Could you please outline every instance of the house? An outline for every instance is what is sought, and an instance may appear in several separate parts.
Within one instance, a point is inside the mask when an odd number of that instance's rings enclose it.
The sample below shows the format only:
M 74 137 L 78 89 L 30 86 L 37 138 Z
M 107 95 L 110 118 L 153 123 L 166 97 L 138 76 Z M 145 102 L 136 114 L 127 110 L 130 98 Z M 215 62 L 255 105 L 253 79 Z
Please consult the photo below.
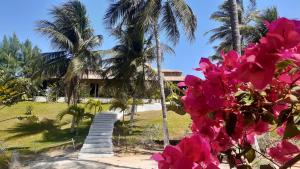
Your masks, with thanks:
M 103 78 L 101 75 L 93 73 L 89 73 L 88 75 L 83 75 L 83 78 L 82 76 L 81 81 L 88 85 L 90 88 L 90 96 L 95 97 L 99 97 L 99 95 L 100 87 L 103 86 Z M 182 72 L 178 70 L 164 69 L 162 71 L 164 77 L 164 81 L 168 82 L 177 83 L 184 81 L 185 76 L 183 76 Z

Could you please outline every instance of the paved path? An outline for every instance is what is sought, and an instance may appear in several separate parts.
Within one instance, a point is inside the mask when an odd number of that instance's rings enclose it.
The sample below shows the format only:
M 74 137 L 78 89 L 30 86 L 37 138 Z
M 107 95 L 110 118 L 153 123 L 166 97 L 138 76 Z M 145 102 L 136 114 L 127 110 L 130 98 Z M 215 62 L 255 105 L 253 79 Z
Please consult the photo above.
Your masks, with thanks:
M 151 154 L 147 153 L 148 154 L 119 154 L 112 157 L 106 158 L 101 158 L 92 161 L 88 160 L 82 160 L 77 158 L 79 152 L 70 152 L 62 150 L 58 150 L 55 152 L 50 152 L 41 154 L 33 160 L 28 161 L 22 169 L 157 169 L 157 163 L 150 159 Z
M 112 135 L 114 124 L 117 119 L 117 114 L 115 113 L 100 113 L 96 115 L 90 128 L 88 136 L 87 136 L 79 154 L 78 158 L 81 159 L 91 160 L 95 160 L 98 158 L 106 157 L 110 157 L 113 156 L 113 152 Z

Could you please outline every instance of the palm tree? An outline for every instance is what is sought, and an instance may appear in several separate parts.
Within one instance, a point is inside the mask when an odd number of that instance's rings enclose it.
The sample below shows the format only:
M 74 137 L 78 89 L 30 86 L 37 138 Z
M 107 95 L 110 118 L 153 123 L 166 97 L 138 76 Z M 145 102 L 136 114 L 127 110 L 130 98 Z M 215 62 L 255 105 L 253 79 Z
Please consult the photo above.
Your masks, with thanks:
M 110 104 L 109 110 L 114 110 L 112 111 L 120 110 L 123 114 L 123 124 L 124 126 L 125 116 L 125 112 L 129 110 L 130 106 L 128 105 L 130 105 L 128 101 L 128 98 L 124 97 L 119 97 L 121 98 L 116 98 L 111 101 L 111 106 Z
M 102 104 L 100 100 L 89 99 L 85 105 L 85 107 L 86 107 L 90 110 L 94 109 L 92 110 L 94 110 L 94 114 L 95 116 L 97 112 L 101 112 L 103 109 Z
M 132 24 L 128 25 L 121 25 L 113 29 L 112 30 L 112 35 L 118 40 L 118 44 L 112 49 L 113 56 L 103 61 L 108 65 L 105 72 L 105 77 L 109 78 L 106 82 L 106 89 L 113 89 L 108 91 L 116 98 L 120 98 L 120 94 L 131 100 L 131 124 L 133 124 L 134 115 L 136 112 L 136 108 L 138 103 L 140 99 L 150 96 L 154 88 L 156 88 L 157 84 L 155 81 L 155 73 L 149 65 L 155 58 L 154 50 L 154 46 L 152 44 L 152 37 L 145 38 L 145 33 L 138 28 L 136 24 Z M 165 45 L 164 44 L 164 48 L 166 52 L 172 52 L 171 48 Z
M 264 10 L 257 16 L 254 26 L 249 27 L 249 31 L 246 32 L 245 37 L 246 37 L 248 42 L 254 42 L 252 43 L 258 42 L 263 37 L 264 37 L 267 32 L 267 28 L 264 22 L 267 21 L 270 23 L 275 20 L 279 18 L 279 15 L 276 7 L 271 7 Z
M 45 58 L 46 62 L 43 71 L 44 75 L 51 77 L 63 77 L 64 81 L 66 84 L 66 93 L 68 100 L 68 104 L 76 105 L 78 100 L 78 92 L 80 79 L 84 74 L 88 74 L 91 70 L 95 72 L 100 71 L 100 66 L 101 60 L 99 56 L 99 52 L 92 52 L 93 49 L 101 44 L 102 37 L 98 35 L 94 35 L 94 32 L 90 25 L 89 19 L 88 19 L 85 6 L 79 0 L 73 0 L 65 3 L 60 6 L 53 7 L 50 11 L 50 15 L 52 15 L 53 21 L 44 20 L 38 21 L 37 31 L 48 37 L 51 41 L 52 45 L 59 51 L 45 54 Z
M 169 136 L 167 124 L 167 111 L 165 101 L 164 84 L 163 75 L 161 69 L 162 56 L 160 39 L 159 32 L 159 26 L 167 33 L 167 37 L 172 41 L 174 45 L 179 41 L 180 35 L 177 23 L 181 23 L 183 27 L 186 34 L 190 40 L 194 39 L 195 35 L 196 25 L 197 25 L 196 18 L 191 9 L 185 2 L 184 0 L 176 1 L 178 0 L 150 0 L 140 1 L 120 0 L 112 4 L 111 4 L 104 17 L 105 21 L 108 25 L 116 25 L 120 23 L 129 22 L 129 24 L 132 20 L 136 20 L 139 23 L 142 30 L 148 31 L 154 36 L 156 49 L 156 55 L 158 79 L 160 88 L 163 119 L 164 145 L 169 145 Z
M 209 41 L 211 43 L 216 41 L 217 40 L 221 40 L 220 44 L 219 45 L 215 47 L 215 48 L 218 54 L 222 51 L 226 51 L 225 52 L 233 49 L 233 40 L 230 14 L 231 16 L 231 7 L 229 1 L 224 1 L 224 3 L 219 6 L 219 10 L 213 13 L 210 17 L 211 19 L 221 23 L 221 26 L 218 27 L 210 30 L 204 34 L 211 34 Z M 238 16 L 239 14 L 238 20 L 240 31 L 241 37 L 240 39 L 241 43 L 241 47 L 244 47 L 248 42 L 247 36 L 250 34 L 253 27 L 249 24 L 255 20 L 258 14 L 258 12 L 256 9 L 256 3 L 252 1 L 246 10 L 244 6 L 243 1 L 239 0 L 238 2 L 237 0 L 238 10 Z
M 237 0 L 227 0 L 229 1 L 230 11 L 230 19 L 232 35 L 233 45 L 233 49 L 237 51 L 240 55 L 241 53 L 241 42 L 240 33 L 238 17 L 239 17 L 238 14 Z
M 245 8 L 242 0 L 237 1 L 238 7 L 239 21 L 239 25 L 241 37 L 241 44 L 242 48 L 246 47 L 250 43 L 255 43 L 259 41 L 259 39 L 265 35 L 267 31 L 264 21 L 272 22 L 278 18 L 278 13 L 275 7 L 268 8 L 260 12 L 256 9 L 256 5 L 255 1 L 251 1 L 250 5 L 246 8 Z M 230 16 L 230 11 L 231 9 L 229 5 L 229 1 L 225 1 L 224 3 L 220 5 L 219 10 L 215 12 L 211 15 L 211 19 L 221 23 L 221 26 L 214 28 L 204 34 L 210 34 L 209 42 L 211 43 L 220 40 L 221 42 L 215 47 L 216 51 L 215 55 L 211 56 L 211 59 L 216 60 L 222 60 L 222 57 L 220 56 L 221 50 L 226 52 L 233 49 L 233 44 L 231 27 Z
M 74 118 L 72 118 L 71 127 L 71 133 L 73 133 L 76 128 L 76 135 L 78 135 L 78 128 L 80 123 L 84 118 L 88 118 L 93 119 L 94 115 L 89 113 L 85 112 L 84 108 L 74 105 L 72 105 L 65 110 L 61 112 L 57 115 L 57 119 L 60 120 L 62 120 L 64 116 L 69 115 L 70 115 Z

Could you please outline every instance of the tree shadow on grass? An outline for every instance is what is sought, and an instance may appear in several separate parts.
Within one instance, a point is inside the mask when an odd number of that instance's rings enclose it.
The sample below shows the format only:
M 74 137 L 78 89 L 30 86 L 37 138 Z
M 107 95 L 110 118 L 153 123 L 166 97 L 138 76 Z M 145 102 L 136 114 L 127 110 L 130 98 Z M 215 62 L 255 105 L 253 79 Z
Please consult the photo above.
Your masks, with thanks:
M 40 142 L 53 142 L 57 141 L 58 142 L 69 141 L 73 138 L 77 143 L 80 142 L 80 143 L 83 142 L 88 133 L 89 129 L 89 126 L 87 126 L 83 125 L 78 128 L 78 135 L 73 134 L 75 133 L 70 133 L 70 129 L 63 129 L 55 131 L 47 131 L 43 133 L 43 140 L 39 141 Z
M 43 139 L 41 140 L 37 140 L 37 142 L 58 142 L 69 141 L 73 138 L 76 141 L 82 142 L 88 133 L 89 127 L 90 122 L 84 122 L 79 126 L 78 131 L 78 136 L 72 133 L 70 133 L 70 129 L 68 128 L 64 129 L 60 129 L 60 127 L 55 120 L 51 120 L 47 119 L 48 120 L 43 120 L 39 122 L 32 122 L 26 121 L 18 123 L 15 127 L 5 130 L 9 133 L 15 134 L 5 139 L 8 140 L 24 137 L 41 133 L 43 134 Z
M 38 134 L 46 131 L 53 132 L 59 130 L 59 127 L 54 120 L 46 119 L 48 120 L 44 120 L 37 122 L 38 121 L 33 121 L 25 120 L 21 122 L 16 124 L 15 127 L 7 129 L 6 131 L 9 133 L 13 134 L 15 134 L 9 137 L 5 139 L 8 140 L 9 140 L 23 137 Z
M 116 122 L 115 122 L 114 126 L 113 135 L 116 136 L 120 135 L 133 136 L 140 136 L 142 133 L 144 129 L 145 128 L 140 126 L 134 125 L 131 126 L 130 121 L 118 121 Z M 134 122 L 133 124 L 135 124 Z

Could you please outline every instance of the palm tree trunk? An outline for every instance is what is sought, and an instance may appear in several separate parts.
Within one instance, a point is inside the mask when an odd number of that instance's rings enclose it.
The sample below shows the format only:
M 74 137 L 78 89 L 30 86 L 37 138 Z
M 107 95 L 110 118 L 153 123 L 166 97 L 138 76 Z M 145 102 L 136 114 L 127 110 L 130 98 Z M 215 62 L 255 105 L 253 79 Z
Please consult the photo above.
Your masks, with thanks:
M 77 77 L 73 77 L 75 78 L 71 80 L 73 84 L 72 95 L 72 103 L 73 105 L 77 105 L 78 95 L 79 81 Z M 74 116 L 73 115 L 72 120 L 70 132 L 73 133 L 75 132 L 75 128 L 77 128 L 76 125 L 76 117 Z
M 230 17 L 231 27 L 232 35 L 233 45 L 233 49 L 237 51 L 240 55 L 241 53 L 241 42 L 239 26 L 238 15 L 237 3 L 236 0 L 229 0 L 230 6 Z
M 75 132 L 75 125 L 76 121 L 75 116 L 74 114 L 72 117 L 71 127 L 70 132 L 73 133 Z
M 156 43 L 156 48 L 157 64 L 158 78 L 160 89 L 161 98 L 162 114 L 163 119 L 162 121 L 163 125 L 164 141 L 164 146 L 170 145 L 169 144 L 169 134 L 167 120 L 167 114 L 166 101 L 165 97 L 164 86 L 163 75 L 161 69 L 162 55 L 160 45 L 160 39 L 158 31 L 158 23 L 157 19 L 154 23 L 154 35 Z
M 134 116 L 136 112 L 137 105 L 136 104 L 136 100 L 137 99 L 133 98 L 133 101 L 131 109 L 130 119 L 130 123 L 131 127 L 133 124 Z

